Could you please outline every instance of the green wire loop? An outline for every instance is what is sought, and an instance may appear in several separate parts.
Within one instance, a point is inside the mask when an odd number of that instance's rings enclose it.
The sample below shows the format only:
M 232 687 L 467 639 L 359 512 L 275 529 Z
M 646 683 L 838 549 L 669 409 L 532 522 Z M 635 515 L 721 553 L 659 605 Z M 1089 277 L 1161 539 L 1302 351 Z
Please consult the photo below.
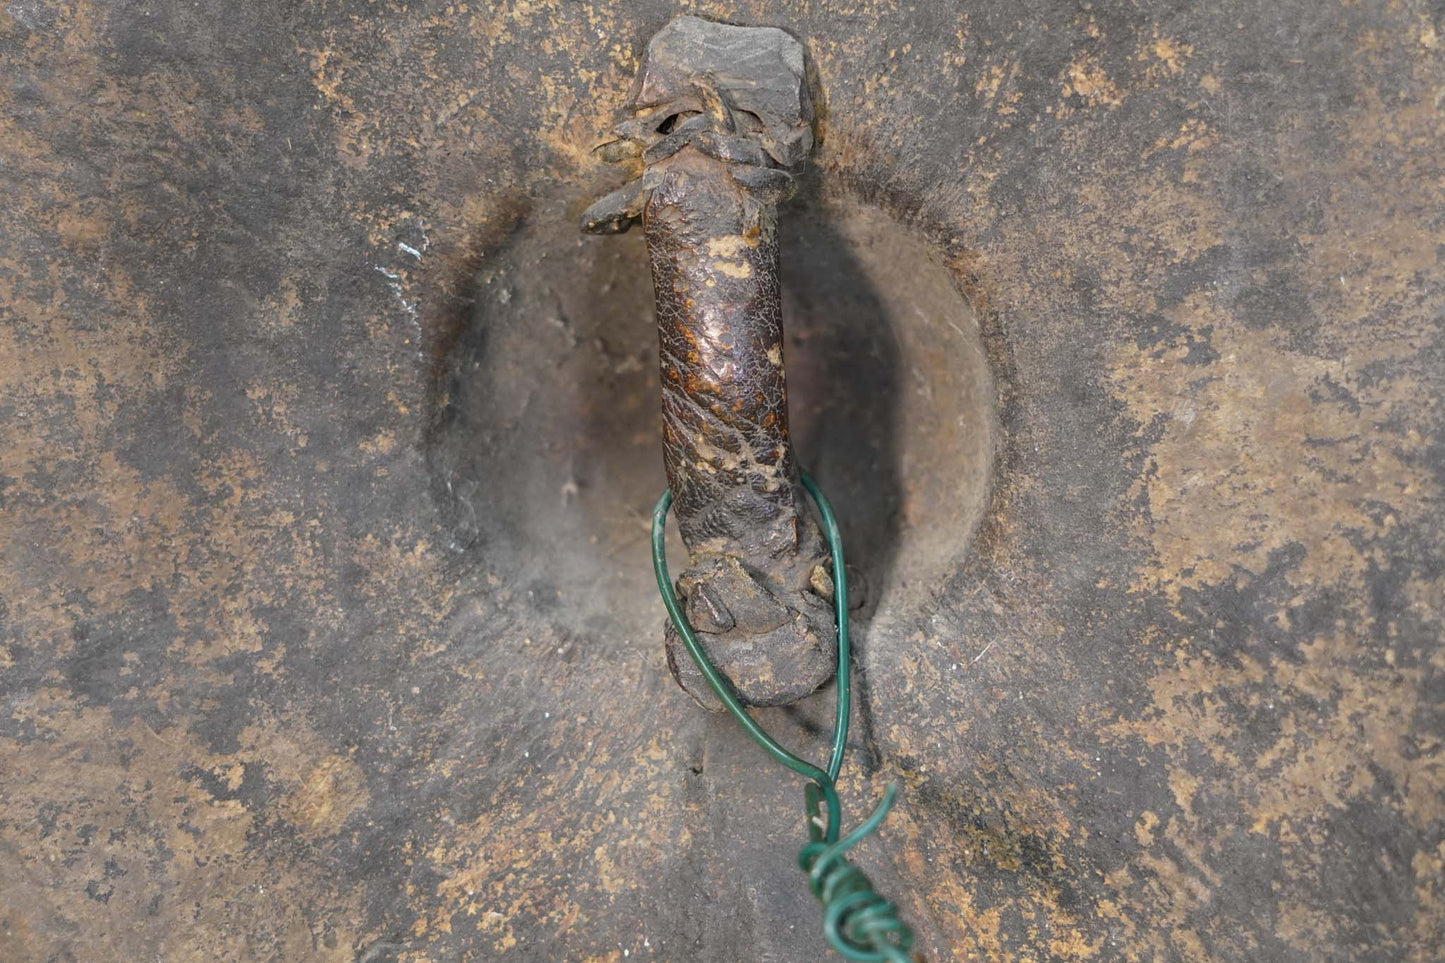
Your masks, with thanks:
M 841 535 L 832 507 L 806 471 L 800 478 L 818 510 L 832 557 L 837 638 L 835 721 L 831 754 L 826 771 L 797 756 L 773 739 L 747 712 L 729 684 L 707 656 L 681 609 L 669 576 L 665 552 L 665 524 L 673 498 L 671 490 L 665 492 L 654 507 L 652 526 L 652 555 L 659 591 L 672 623 L 712 691 L 752 739 L 778 763 L 812 781 L 804 787 L 810 840 L 799 853 L 799 865 L 808 875 L 810 887 L 823 905 L 823 932 L 828 943 L 847 960 L 909 963 L 913 934 L 899 916 L 895 905 L 877 894 L 867 876 L 846 860 L 846 852 L 878 828 L 886 817 L 896 795 L 897 785 L 890 785 L 871 816 L 840 840 L 841 808 L 835 785 L 844 759 L 851 705 L 851 659 L 846 578 Z M 820 800 L 826 807 L 826 821 L 819 814 Z

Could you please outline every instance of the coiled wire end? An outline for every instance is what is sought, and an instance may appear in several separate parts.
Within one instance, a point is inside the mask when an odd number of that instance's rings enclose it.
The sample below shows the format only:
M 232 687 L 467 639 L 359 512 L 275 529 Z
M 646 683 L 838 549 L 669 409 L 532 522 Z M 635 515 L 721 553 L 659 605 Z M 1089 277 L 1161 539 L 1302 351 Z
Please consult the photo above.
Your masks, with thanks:
M 847 861 L 844 853 L 880 826 L 895 800 L 897 785 L 888 785 L 883 798 L 870 816 L 845 838 L 829 843 L 822 818 L 818 814 L 818 804 L 823 792 L 816 783 L 805 786 L 806 803 L 809 813 L 810 842 L 803 847 L 798 858 L 799 865 L 808 874 L 811 890 L 823 905 L 823 924 L 826 941 L 844 958 L 855 961 L 892 961 L 896 963 L 909 963 L 913 934 L 900 917 L 896 905 L 876 892 L 870 879 L 858 868 Z

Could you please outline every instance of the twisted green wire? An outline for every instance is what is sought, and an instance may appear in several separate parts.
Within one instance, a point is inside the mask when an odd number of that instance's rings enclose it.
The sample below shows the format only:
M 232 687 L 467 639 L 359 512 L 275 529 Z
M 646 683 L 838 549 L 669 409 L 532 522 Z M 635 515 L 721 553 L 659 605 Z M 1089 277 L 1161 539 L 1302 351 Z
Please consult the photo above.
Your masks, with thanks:
M 810 475 L 804 472 L 800 479 L 819 510 L 832 559 L 837 636 L 837 661 L 835 719 L 831 756 L 826 771 L 793 754 L 771 737 L 746 711 L 729 684 L 711 663 L 682 611 L 668 572 L 665 551 L 665 523 L 673 498 L 670 490 L 662 494 L 652 514 L 652 555 L 658 586 L 670 619 L 712 691 L 753 740 L 777 762 L 812 781 L 804 788 L 810 840 L 799 853 L 799 865 L 808 874 L 810 887 L 823 906 L 824 935 L 829 945 L 847 960 L 909 963 L 913 934 L 899 916 L 896 906 L 876 893 L 865 874 L 846 860 L 845 853 L 881 825 L 894 801 L 897 785 L 890 785 L 873 813 L 847 836 L 840 839 L 841 809 L 836 786 L 845 751 L 850 715 L 850 651 L 847 590 L 841 535 L 832 508 Z M 819 814 L 820 799 L 826 807 L 826 821 Z

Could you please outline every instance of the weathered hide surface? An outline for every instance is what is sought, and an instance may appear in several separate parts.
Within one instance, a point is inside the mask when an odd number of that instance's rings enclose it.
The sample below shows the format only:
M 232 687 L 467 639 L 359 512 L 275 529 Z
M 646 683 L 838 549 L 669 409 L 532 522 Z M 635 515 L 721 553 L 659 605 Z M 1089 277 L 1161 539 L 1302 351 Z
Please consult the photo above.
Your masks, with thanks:
M 804 837 L 798 781 L 766 766 L 727 719 L 702 712 L 668 678 L 648 568 L 645 515 L 661 488 L 655 346 L 640 239 L 576 237 L 581 205 L 614 182 L 589 151 L 629 92 L 646 40 L 679 9 L 665 3 L 11 0 L 0 16 L 0 960 L 821 960 L 817 908 L 792 860 Z M 816 172 L 783 217 L 784 265 L 830 210 L 878 208 L 922 237 L 968 299 L 994 388 L 965 427 L 994 439 L 978 527 L 928 451 L 893 430 L 907 404 L 941 406 L 952 355 L 907 365 L 907 309 L 838 340 L 825 322 L 789 331 L 789 364 L 829 359 L 858 433 L 818 437 L 816 412 L 794 403 L 801 458 L 835 497 L 871 599 L 859 617 L 861 701 L 844 802 L 855 819 L 896 778 L 902 805 L 857 857 L 913 923 L 929 959 L 1432 960 L 1445 940 L 1445 658 L 1440 629 L 1445 602 L 1445 10 L 1438 3 L 1329 0 L 683 4 L 687 13 L 785 27 L 807 43 L 821 93 Z M 803 714 L 763 714 L 794 746 L 816 745 L 827 693 Z M 953 535 L 932 576 L 907 579 L 911 537 Z M 551 217 L 569 234 L 526 248 Z

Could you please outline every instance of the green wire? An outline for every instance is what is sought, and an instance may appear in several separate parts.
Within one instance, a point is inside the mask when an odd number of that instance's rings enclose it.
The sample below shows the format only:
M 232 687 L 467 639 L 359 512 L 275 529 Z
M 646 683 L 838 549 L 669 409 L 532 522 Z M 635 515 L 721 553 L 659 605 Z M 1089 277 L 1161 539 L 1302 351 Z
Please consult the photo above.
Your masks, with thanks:
M 806 471 L 800 478 L 818 509 L 832 557 L 837 638 L 837 663 L 834 731 L 829 765 L 826 771 L 793 754 L 770 736 L 748 713 L 728 683 L 707 656 L 681 609 L 668 572 L 665 550 L 666 517 L 673 500 L 671 490 L 665 492 L 654 507 L 652 527 L 652 555 L 659 591 L 672 623 L 711 690 L 752 739 L 777 762 L 810 780 L 805 793 L 810 839 L 800 852 L 799 861 L 824 909 L 824 935 L 830 945 L 848 960 L 908 962 L 913 936 L 894 905 L 877 894 L 864 874 L 846 861 L 845 852 L 879 827 L 892 806 L 897 786 L 889 786 L 871 816 L 840 841 L 841 808 L 835 785 L 844 759 L 849 724 L 851 697 L 851 662 L 847 590 L 841 534 L 831 505 Z M 827 809 L 826 824 L 821 821 L 817 812 L 820 794 Z
M 808 473 L 800 472 L 801 480 L 817 507 L 823 522 L 825 536 L 831 552 L 834 576 L 834 601 L 837 630 L 837 653 L 838 663 L 836 684 L 834 737 L 828 772 L 830 782 L 836 782 L 843 762 L 850 719 L 851 693 L 851 657 L 846 570 L 842 547 L 841 533 L 831 505 Z

